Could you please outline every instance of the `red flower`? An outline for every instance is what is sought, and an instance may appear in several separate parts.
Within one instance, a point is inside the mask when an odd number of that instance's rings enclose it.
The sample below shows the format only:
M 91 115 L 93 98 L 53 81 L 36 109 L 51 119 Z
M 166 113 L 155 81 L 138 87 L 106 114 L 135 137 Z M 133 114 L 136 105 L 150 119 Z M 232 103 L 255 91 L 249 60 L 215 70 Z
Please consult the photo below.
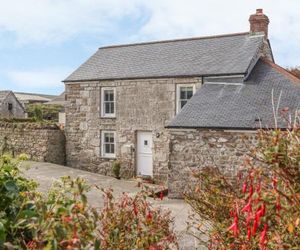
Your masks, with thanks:
M 246 193 L 247 189 L 247 184 L 248 183 L 244 182 L 242 188 L 242 192 L 245 193 Z
M 252 235 L 255 235 L 258 227 L 258 222 L 256 217 L 253 224 Z
M 249 199 L 249 201 L 241 211 L 244 212 L 251 212 L 252 210 L 251 199 Z
M 247 232 L 247 237 L 249 241 L 251 238 L 251 229 L 252 228 L 248 227 Z
M 260 236 L 260 242 L 261 248 L 264 248 L 266 244 L 267 238 L 266 239 L 268 227 L 267 223 L 266 225 L 265 223 L 264 228 Z
M 252 218 L 252 214 L 253 213 L 249 212 L 247 217 L 246 220 L 246 225 L 248 226 L 249 225 Z
M 72 221 L 72 217 L 70 216 L 63 216 L 62 219 L 64 223 L 70 223 Z
M 251 185 L 249 189 L 249 196 L 251 197 L 253 194 L 253 186 Z
M 233 231 L 234 237 L 237 237 L 239 233 L 238 224 L 238 218 L 235 214 L 234 221 L 234 223 L 226 230 Z
M 256 212 L 256 216 L 255 214 L 256 218 L 256 219 L 259 225 L 259 221 L 261 217 L 265 215 L 265 206 L 263 203 L 257 211 Z
M 163 200 L 164 196 L 163 192 L 161 190 L 160 195 L 160 200 Z
M 35 249 L 36 247 L 36 243 L 33 239 L 31 242 L 30 240 L 27 244 L 27 248 L 30 249 Z
M 136 217 L 138 213 L 138 209 L 135 203 L 133 205 L 133 210 Z
M 276 205 L 275 208 L 276 206 L 276 211 L 279 212 L 280 212 L 280 211 L 282 208 L 280 202 L 280 197 L 278 196 L 276 201 Z
M 158 250 L 159 248 L 158 247 L 154 245 L 155 246 L 151 245 L 148 250 Z
M 149 211 L 147 215 L 147 220 L 150 221 L 151 221 L 153 217 L 151 212 Z
M 276 189 L 278 180 L 277 180 L 276 176 L 275 178 L 274 176 L 272 180 L 273 188 Z

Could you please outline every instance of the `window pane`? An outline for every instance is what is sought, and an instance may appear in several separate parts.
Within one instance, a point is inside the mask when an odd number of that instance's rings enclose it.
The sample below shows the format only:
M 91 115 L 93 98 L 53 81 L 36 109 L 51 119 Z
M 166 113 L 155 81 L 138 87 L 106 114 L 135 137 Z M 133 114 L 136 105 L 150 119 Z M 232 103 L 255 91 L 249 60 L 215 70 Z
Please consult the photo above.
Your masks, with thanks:
M 112 90 L 104 90 L 104 101 L 114 101 L 114 91 Z
M 185 87 L 181 87 L 180 90 L 180 99 L 186 99 L 186 88 Z
M 188 102 L 186 101 L 181 101 L 181 108 L 183 108 L 183 106 Z
M 114 102 L 111 102 L 110 105 L 110 113 L 113 114 L 114 112 Z
M 104 136 L 104 141 L 105 143 L 109 143 L 110 137 L 109 139 L 109 135 L 107 132 Z
M 110 112 L 110 103 L 104 103 L 104 108 L 105 106 L 104 110 L 105 108 L 105 114 L 109 114 Z
M 105 153 L 108 154 L 110 153 L 110 144 L 105 144 L 104 147 Z
M 113 134 L 110 134 L 109 141 L 110 143 L 114 143 L 114 138 Z
M 107 90 L 105 90 L 104 93 L 104 101 L 108 101 L 109 99 L 109 94 Z
M 111 144 L 111 149 L 110 153 L 113 154 L 115 153 L 115 145 L 113 144 Z
M 114 101 L 114 92 L 112 89 L 110 92 L 109 99 L 110 101 Z
M 193 95 L 193 89 L 191 88 L 189 88 L 187 92 L 187 99 L 190 99 Z

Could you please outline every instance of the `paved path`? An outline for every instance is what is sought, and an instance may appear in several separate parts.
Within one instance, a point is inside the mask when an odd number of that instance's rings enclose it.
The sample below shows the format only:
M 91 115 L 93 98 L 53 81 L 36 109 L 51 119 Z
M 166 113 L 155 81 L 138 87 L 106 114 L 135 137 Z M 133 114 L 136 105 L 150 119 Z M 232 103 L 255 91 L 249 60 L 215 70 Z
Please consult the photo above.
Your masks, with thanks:
M 90 185 L 96 185 L 103 188 L 112 188 L 116 197 L 120 195 L 124 192 L 131 194 L 135 194 L 142 189 L 136 185 L 139 183 L 135 180 L 118 180 L 112 177 L 101 175 L 67 167 L 49 163 L 31 162 L 26 162 L 22 164 L 25 169 L 24 175 L 37 181 L 40 185 L 39 190 L 43 192 L 47 192 L 54 181 L 58 179 L 62 176 L 81 177 L 85 179 Z M 155 206 L 159 206 L 171 210 L 175 225 L 175 229 L 180 238 L 180 249 L 197 249 L 195 246 L 196 243 L 193 237 L 190 236 L 185 233 L 186 223 L 190 210 L 187 204 L 182 200 L 174 200 L 166 198 L 162 201 L 154 200 L 149 198 L 150 202 Z M 87 194 L 89 203 L 93 206 L 100 207 L 103 203 L 101 190 L 93 189 Z

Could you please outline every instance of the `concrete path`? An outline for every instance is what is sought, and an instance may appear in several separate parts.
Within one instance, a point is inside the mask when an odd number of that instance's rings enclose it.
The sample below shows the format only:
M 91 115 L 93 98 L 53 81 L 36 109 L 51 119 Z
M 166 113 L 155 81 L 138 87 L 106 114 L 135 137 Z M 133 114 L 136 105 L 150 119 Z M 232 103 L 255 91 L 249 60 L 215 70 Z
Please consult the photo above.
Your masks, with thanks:
M 35 180 L 40 184 L 39 189 L 42 192 L 47 192 L 54 181 L 58 179 L 62 176 L 81 177 L 85 179 L 90 185 L 96 185 L 103 188 L 113 188 L 115 197 L 116 197 L 125 192 L 129 194 L 135 194 L 141 190 L 136 180 L 118 180 L 112 177 L 101 175 L 67 167 L 49 163 L 31 162 L 25 162 L 22 167 L 24 168 L 24 175 Z M 190 210 L 189 206 L 182 200 L 174 200 L 166 198 L 162 201 L 149 198 L 149 201 L 155 206 L 159 206 L 163 208 L 171 210 L 174 221 L 175 230 L 178 234 L 180 242 L 180 249 L 201 249 L 196 247 L 196 243 L 193 237 L 186 234 L 186 223 Z M 88 202 L 95 207 L 101 207 L 103 203 L 101 191 L 94 188 L 87 194 L 88 198 Z

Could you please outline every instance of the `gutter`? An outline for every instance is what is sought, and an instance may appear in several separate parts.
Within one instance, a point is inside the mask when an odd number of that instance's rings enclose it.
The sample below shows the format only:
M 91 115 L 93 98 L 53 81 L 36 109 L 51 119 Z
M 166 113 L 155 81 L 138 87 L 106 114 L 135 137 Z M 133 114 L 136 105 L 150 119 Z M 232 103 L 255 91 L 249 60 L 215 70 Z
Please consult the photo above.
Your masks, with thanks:
M 265 130 L 273 130 L 277 129 L 282 130 L 288 130 L 288 128 L 261 128 L 237 127 L 222 127 L 204 126 L 166 126 L 163 128 L 168 129 L 202 129 L 219 130 L 237 130 L 248 131 L 246 130 L 254 131 L 262 129 Z
M 201 74 L 179 75 L 175 75 L 157 76 L 153 76 L 137 77 L 111 78 L 99 78 L 91 79 L 71 80 L 63 80 L 62 82 L 66 84 L 73 83 L 81 82 L 94 81 L 103 81 L 122 80 L 132 80 L 151 79 L 158 79 L 173 78 L 177 78 L 196 77 L 206 77 L 229 76 L 244 75 L 248 72 L 238 72 L 237 73 L 233 73 L 213 74 Z

